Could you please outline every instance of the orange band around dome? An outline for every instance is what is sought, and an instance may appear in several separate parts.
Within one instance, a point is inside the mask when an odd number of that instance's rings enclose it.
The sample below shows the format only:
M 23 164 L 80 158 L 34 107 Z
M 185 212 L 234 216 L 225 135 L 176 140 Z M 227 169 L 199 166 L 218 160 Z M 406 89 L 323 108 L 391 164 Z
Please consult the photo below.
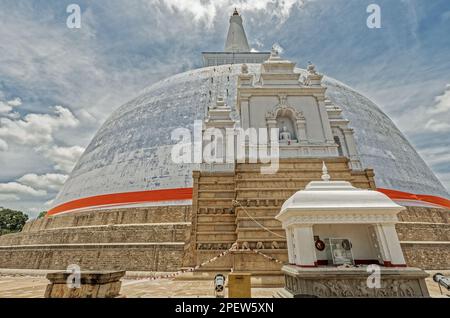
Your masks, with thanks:
M 192 199 L 193 189 L 191 188 L 179 188 L 173 189 L 154 190 L 133 192 L 108 194 L 84 198 L 68 202 L 55 207 L 48 212 L 48 216 L 71 211 L 89 208 L 142 203 L 151 202 L 190 200 Z M 393 200 L 401 200 L 416 201 L 431 204 L 450 209 L 450 200 L 440 197 L 428 195 L 423 195 L 415 194 L 388 189 L 378 188 L 378 191 L 385 194 Z

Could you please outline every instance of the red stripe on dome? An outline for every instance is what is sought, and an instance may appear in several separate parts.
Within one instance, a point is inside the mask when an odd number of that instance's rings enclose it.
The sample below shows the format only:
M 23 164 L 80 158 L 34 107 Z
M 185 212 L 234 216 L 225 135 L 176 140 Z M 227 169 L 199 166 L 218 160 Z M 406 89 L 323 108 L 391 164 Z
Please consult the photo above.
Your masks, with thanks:
M 413 194 L 411 193 L 388 189 L 378 188 L 377 191 L 383 193 L 393 200 L 405 200 L 418 201 L 431 204 L 450 209 L 450 200 L 441 197 L 429 195 Z
M 135 192 L 119 193 L 102 195 L 79 199 L 62 204 L 50 210 L 47 215 L 49 216 L 65 212 L 95 207 L 122 205 L 138 203 L 168 201 L 191 200 L 192 198 L 193 188 L 178 188 L 176 189 L 172 189 L 154 190 Z M 428 195 L 421 195 L 387 189 L 379 188 L 376 190 L 385 194 L 393 200 L 403 200 L 416 201 L 431 204 L 450 209 L 450 200 L 440 197 Z
M 169 201 L 188 200 L 192 199 L 193 188 L 178 188 L 176 189 L 168 189 L 121 193 L 108 194 L 84 198 L 68 202 L 60 205 L 48 211 L 47 215 L 53 215 L 69 211 L 82 209 L 85 208 L 114 205 L 119 205 L 149 202 Z

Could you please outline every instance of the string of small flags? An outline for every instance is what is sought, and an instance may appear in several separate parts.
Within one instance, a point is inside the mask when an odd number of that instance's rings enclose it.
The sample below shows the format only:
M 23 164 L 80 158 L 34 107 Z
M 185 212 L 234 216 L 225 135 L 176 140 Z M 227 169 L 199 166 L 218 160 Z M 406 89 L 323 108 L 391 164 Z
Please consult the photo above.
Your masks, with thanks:
M 142 283 L 142 281 L 151 281 L 155 280 L 164 279 L 174 278 L 179 275 L 189 272 L 193 272 L 208 264 L 213 262 L 222 257 L 223 257 L 233 250 L 233 246 L 228 250 L 227 250 L 212 258 L 192 268 L 184 269 L 168 274 L 161 275 L 148 278 L 149 277 L 143 278 L 137 278 L 132 280 L 134 281 L 125 283 L 122 285 L 131 285 L 137 283 Z
M 179 275 L 190 272 L 193 272 L 210 263 L 214 262 L 220 258 L 225 256 L 231 252 L 238 250 L 238 245 L 236 241 L 229 250 L 227 250 L 208 260 L 192 268 L 184 269 L 173 273 L 156 276 L 148 278 L 137 278 L 132 281 L 134 282 L 127 282 L 122 285 L 129 285 L 137 283 L 141 283 L 143 280 L 148 281 L 163 279 L 167 279 L 174 278 Z M 269 260 L 283 265 L 283 262 L 273 257 L 267 255 L 257 250 L 255 250 L 250 248 L 246 249 L 260 255 Z
M 255 253 L 258 254 L 271 261 L 273 261 L 280 264 L 283 264 L 283 262 L 273 257 L 267 255 L 257 250 L 249 249 L 251 250 Z

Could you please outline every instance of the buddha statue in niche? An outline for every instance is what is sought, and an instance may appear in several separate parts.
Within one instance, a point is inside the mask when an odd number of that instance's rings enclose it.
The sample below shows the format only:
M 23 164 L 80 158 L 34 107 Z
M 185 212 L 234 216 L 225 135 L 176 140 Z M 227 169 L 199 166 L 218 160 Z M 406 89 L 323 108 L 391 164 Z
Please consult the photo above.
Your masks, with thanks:
M 286 126 L 283 126 L 280 133 L 279 137 L 279 141 L 286 142 L 288 142 L 292 140 L 292 135 L 289 131 Z

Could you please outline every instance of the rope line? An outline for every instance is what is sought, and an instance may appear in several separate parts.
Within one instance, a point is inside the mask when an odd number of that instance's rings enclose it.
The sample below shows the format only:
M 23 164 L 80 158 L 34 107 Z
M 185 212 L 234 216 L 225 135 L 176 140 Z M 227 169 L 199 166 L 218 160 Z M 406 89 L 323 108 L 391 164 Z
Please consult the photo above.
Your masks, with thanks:
M 149 278 L 135 279 L 135 281 L 129 282 L 122 284 L 125 286 L 142 283 L 145 281 L 151 281 L 155 280 L 173 278 L 187 272 L 193 272 L 210 263 L 214 262 L 218 259 L 228 254 L 233 251 L 239 251 L 239 246 L 238 242 L 234 242 L 231 248 L 204 262 L 194 267 L 182 270 L 169 274 L 154 276 Z M 274 232 L 260 223 L 250 215 L 243 205 L 237 200 L 233 200 L 233 204 L 238 204 L 244 211 L 249 218 L 259 226 L 266 231 L 276 236 L 284 239 L 285 237 Z M 255 249 L 248 247 L 247 248 L 243 248 L 243 250 L 248 250 L 262 256 L 266 259 L 283 265 L 282 261 L 274 257 L 265 254 Z M 231 272 L 235 271 L 231 267 Z
M 279 237 L 285 239 L 285 237 L 279 234 L 272 231 L 260 223 L 251 216 L 245 208 L 239 201 L 235 200 L 233 200 L 233 203 L 236 203 L 240 205 L 240 206 L 244 211 L 247 215 L 249 217 L 258 225 L 263 229 L 273 234 L 274 235 Z

